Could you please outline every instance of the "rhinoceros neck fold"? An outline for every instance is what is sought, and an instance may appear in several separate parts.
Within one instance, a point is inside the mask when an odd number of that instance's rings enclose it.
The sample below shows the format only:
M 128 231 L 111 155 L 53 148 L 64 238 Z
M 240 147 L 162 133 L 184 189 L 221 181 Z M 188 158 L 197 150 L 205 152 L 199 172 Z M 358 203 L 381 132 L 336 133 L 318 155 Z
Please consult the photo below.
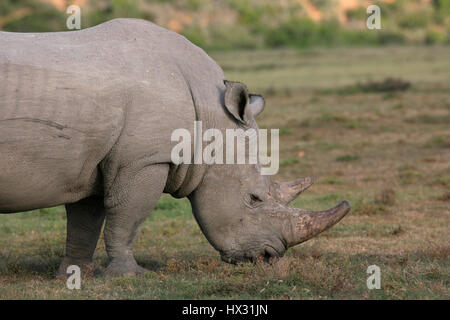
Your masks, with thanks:
M 195 59 L 207 64 L 207 68 L 204 66 L 199 69 L 199 64 L 185 63 L 184 58 L 175 57 L 174 61 L 185 82 L 191 97 L 195 121 L 200 124 L 203 132 L 211 128 L 223 129 L 224 125 L 220 120 L 225 118 L 223 103 L 223 95 L 225 88 L 223 84 L 224 75 L 222 69 L 200 49 L 194 53 Z M 208 165 L 204 164 L 194 164 L 194 128 L 197 123 L 191 123 L 188 129 L 191 133 L 192 137 L 192 158 L 190 164 L 172 165 L 169 174 L 168 182 L 164 191 L 175 197 L 180 198 L 185 197 L 192 193 L 200 184 L 206 172 Z M 202 136 L 200 136 L 198 141 L 202 141 Z
M 200 184 L 205 174 L 206 170 L 206 165 L 182 164 L 180 165 L 171 167 L 167 183 L 164 192 L 168 193 L 177 198 L 182 198 L 187 196 L 191 194 Z

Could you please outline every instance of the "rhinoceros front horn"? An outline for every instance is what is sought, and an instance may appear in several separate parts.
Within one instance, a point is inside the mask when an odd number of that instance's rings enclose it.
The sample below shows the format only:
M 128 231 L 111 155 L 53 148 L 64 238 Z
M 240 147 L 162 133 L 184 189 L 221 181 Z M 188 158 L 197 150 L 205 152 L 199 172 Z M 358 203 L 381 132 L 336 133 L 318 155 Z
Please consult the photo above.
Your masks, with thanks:
M 291 181 L 285 182 L 279 182 L 275 180 L 272 180 L 271 191 L 274 197 L 281 203 L 286 205 L 295 199 L 304 191 L 310 187 L 315 181 L 315 177 L 309 177 L 305 178 L 302 178 Z
M 342 201 L 340 204 L 330 209 L 322 211 L 311 211 L 287 207 L 286 208 L 285 222 L 283 234 L 289 248 L 309 239 L 330 228 L 338 222 L 350 211 L 351 207 L 347 201 Z

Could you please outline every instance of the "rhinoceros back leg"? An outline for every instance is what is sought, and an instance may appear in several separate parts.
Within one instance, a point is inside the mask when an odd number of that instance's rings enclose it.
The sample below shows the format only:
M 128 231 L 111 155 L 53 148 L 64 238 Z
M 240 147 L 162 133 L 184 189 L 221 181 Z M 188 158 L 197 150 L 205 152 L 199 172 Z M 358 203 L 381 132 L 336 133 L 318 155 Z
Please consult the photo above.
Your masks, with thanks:
M 169 168 L 168 164 L 155 164 L 139 168 L 127 167 L 120 170 L 116 177 L 112 186 L 107 192 L 105 200 L 106 208 L 106 222 L 104 232 L 106 249 L 110 262 L 105 272 L 105 276 L 115 277 L 120 276 L 133 276 L 148 271 L 138 265 L 133 255 L 133 248 L 136 240 L 139 235 L 141 225 L 147 217 L 159 199 L 164 189 L 166 182 Z
M 103 197 L 94 196 L 86 198 L 74 203 L 66 205 L 67 221 L 66 255 L 63 260 L 58 270 L 57 277 L 62 277 L 67 276 L 67 268 L 71 265 L 76 265 L 80 267 L 83 276 L 92 275 L 95 271 L 95 267 L 92 262 L 92 258 L 96 247 L 105 216 L 105 212 L 103 204 Z

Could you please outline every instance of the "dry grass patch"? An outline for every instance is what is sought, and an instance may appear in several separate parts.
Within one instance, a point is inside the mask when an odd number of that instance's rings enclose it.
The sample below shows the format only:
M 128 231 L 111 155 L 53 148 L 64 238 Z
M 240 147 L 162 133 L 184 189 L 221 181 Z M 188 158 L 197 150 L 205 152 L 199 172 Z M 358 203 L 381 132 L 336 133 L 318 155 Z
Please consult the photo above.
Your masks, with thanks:
M 389 187 L 386 187 L 378 194 L 375 200 L 375 202 L 380 204 L 382 205 L 391 206 L 395 204 L 397 195 L 394 189 Z
M 445 192 L 445 193 L 437 197 L 436 199 L 440 201 L 450 201 L 450 192 Z
M 226 77 L 244 82 L 251 92 L 267 92 L 265 110 L 257 119 L 261 128 L 282 128 L 280 138 L 280 160 L 282 164 L 277 178 L 285 180 L 314 175 L 319 181 L 301 195 L 292 205 L 308 209 L 321 210 L 333 206 L 345 198 L 352 204 L 352 210 L 339 224 L 310 241 L 288 250 L 285 257 L 271 264 L 249 264 L 229 265 L 224 263 L 202 234 L 194 219 L 188 201 L 163 196 L 144 225 L 135 252 L 137 262 L 152 271 L 140 277 L 109 280 L 101 278 L 88 279 L 82 283 L 82 290 L 67 290 L 63 282 L 52 280 L 64 253 L 65 227 L 64 211 L 62 207 L 40 210 L 14 215 L 0 215 L 0 297 L 6 299 L 28 298 L 33 299 L 260 299 L 449 299 L 449 268 L 450 211 L 448 206 L 450 179 L 450 158 L 448 116 L 450 101 L 448 77 L 450 72 L 449 47 L 414 48 L 416 55 L 410 56 L 411 48 L 361 48 L 325 50 L 307 56 L 295 51 L 235 52 L 221 53 L 217 62 L 227 64 Z M 380 83 L 389 76 L 400 76 L 415 85 L 405 90 L 390 90 L 388 85 L 381 91 L 367 79 L 375 79 Z M 379 265 L 382 273 L 382 290 L 368 290 L 366 269 L 371 264 Z M 108 262 L 102 237 L 94 261 L 104 270 Z M 368 91 L 346 92 L 341 88 L 354 87 L 356 82 L 371 85 Z M 345 57 L 351 63 L 336 63 L 336 57 Z M 284 68 L 276 68 L 282 59 Z M 413 60 L 404 63 L 406 55 Z

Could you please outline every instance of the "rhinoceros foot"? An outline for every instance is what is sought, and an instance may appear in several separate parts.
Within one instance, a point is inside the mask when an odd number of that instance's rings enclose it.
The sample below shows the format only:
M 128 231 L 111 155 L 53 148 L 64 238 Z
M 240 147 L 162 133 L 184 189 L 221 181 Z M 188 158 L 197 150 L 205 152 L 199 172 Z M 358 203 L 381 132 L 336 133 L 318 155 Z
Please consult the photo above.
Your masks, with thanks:
M 113 259 L 105 270 L 104 275 L 106 277 L 114 278 L 115 277 L 131 277 L 149 272 L 150 271 L 138 265 L 134 259 L 135 258 L 131 258 L 126 260 L 118 259 Z
M 81 272 L 81 278 L 89 278 L 100 275 L 102 273 L 93 262 L 89 260 L 71 259 L 72 258 L 65 257 L 61 263 L 58 270 L 56 274 L 56 279 L 65 279 L 72 274 L 68 271 L 69 266 L 74 265 L 79 267 Z

